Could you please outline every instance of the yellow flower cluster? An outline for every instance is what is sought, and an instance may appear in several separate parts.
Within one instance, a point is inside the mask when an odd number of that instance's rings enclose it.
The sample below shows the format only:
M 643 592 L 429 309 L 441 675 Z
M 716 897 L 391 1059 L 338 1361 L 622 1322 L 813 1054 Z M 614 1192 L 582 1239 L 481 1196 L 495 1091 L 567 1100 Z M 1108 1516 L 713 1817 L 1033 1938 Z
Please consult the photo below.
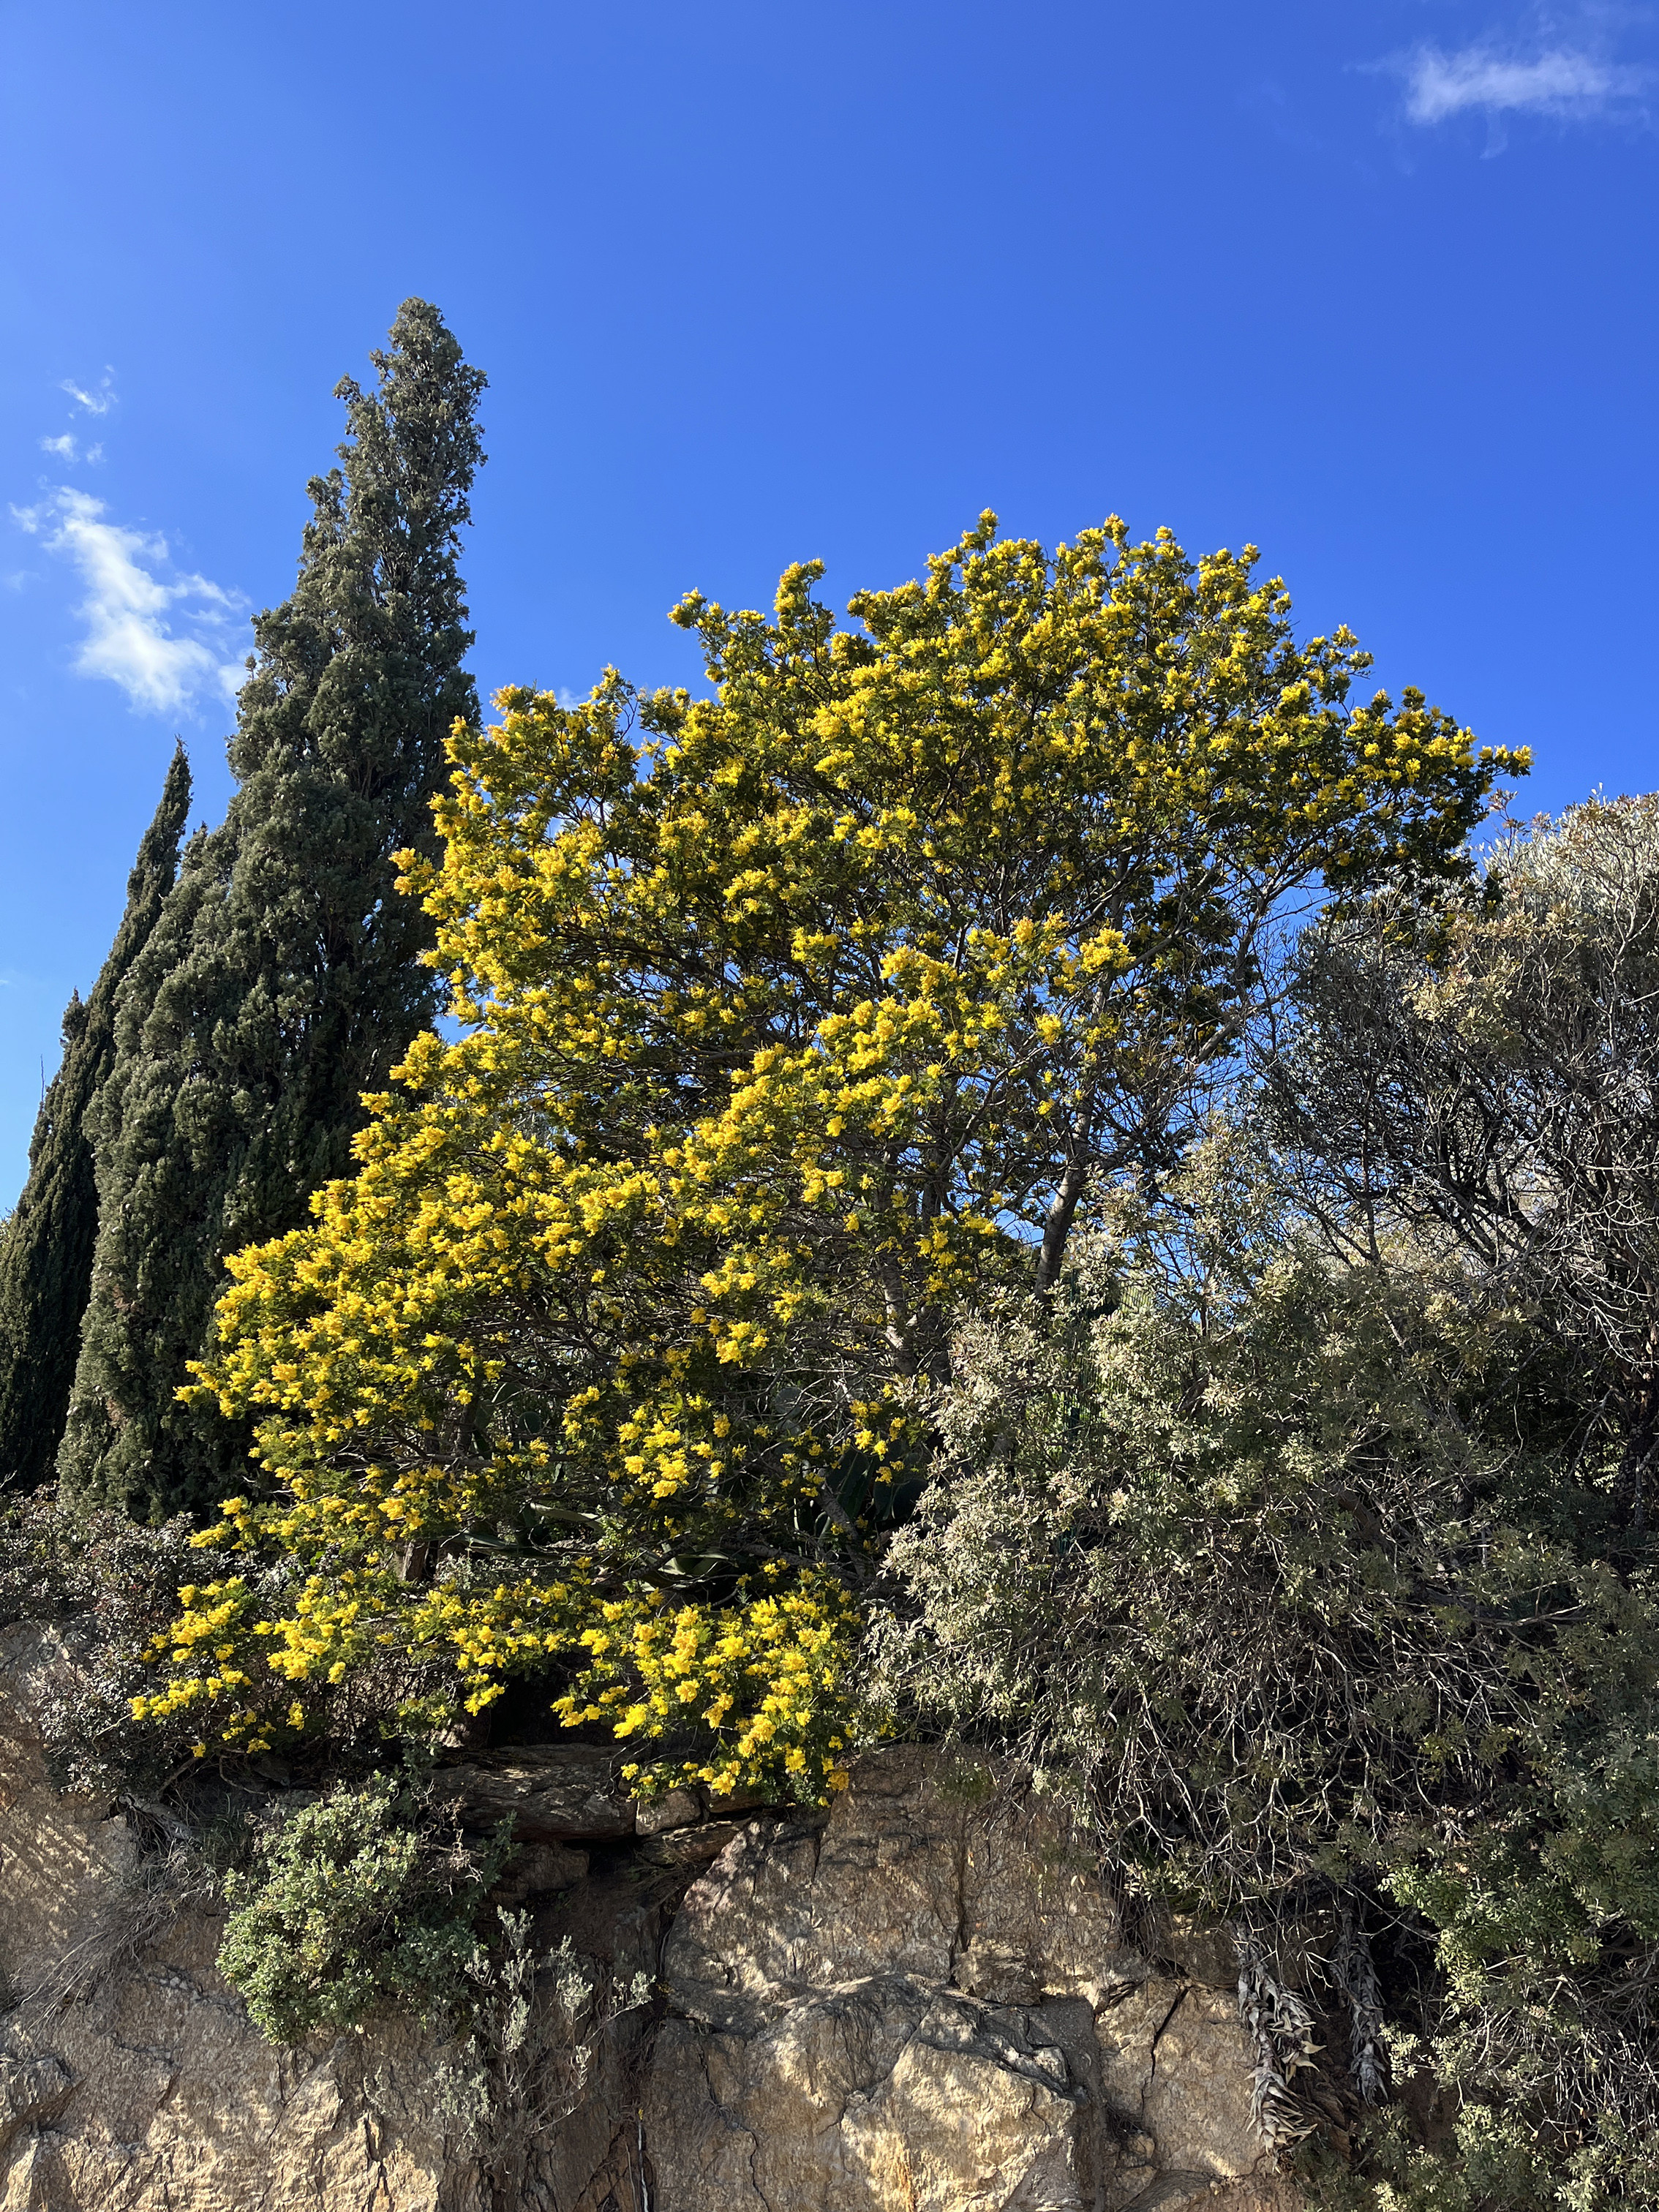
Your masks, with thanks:
M 663 1788 L 678 1780 L 702 1782 L 718 1794 L 732 1792 L 759 1774 L 778 1765 L 792 1784 L 814 1796 L 837 1786 L 852 1732 L 846 1717 L 855 1703 L 847 1674 L 858 1646 L 860 1618 L 845 1588 L 827 1576 L 806 1574 L 780 1595 L 765 1594 L 725 1607 L 633 1601 L 605 1604 L 599 1624 L 581 1634 L 590 1666 L 556 1710 L 569 1724 L 606 1720 L 618 1737 L 674 1738 L 697 1720 L 711 1739 L 695 1758 L 623 1769 L 644 1788 Z
M 1415 694 L 1350 709 L 1346 695 L 1366 661 L 1346 633 L 1296 645 L 1282 586 L 1255 579 L 1250 551 L 1189 563 L 1167 533 L 1139 546 L 1114 522 L 1056 551 L 997 538 L 988 519 L 915 584 L 856 599 L 846 629 L 813 599 L 814 567 L 786 574 L 771 621 L 690 599 L 675 617 L 701 633 L 714 693 L 639 697 L 612 673 L 580 707 L 509 690 L 497 727 L 455 731 L 441 866 L 406 857 L 406 887 L 426 902 L 462 1035 L 418 1038 L 357 1143 L 357 1173 L 319 1194 L 310 1226 L 232 1261 L 216 1351 L 192 1393 L 257 1421 L 265 1493 L 229 1503 L 216 1537 L 283 1564 L 279 1603 L 225 1590 L 187 1595 L 149 1711 L 223 1710 L 245 1741 L 273 1740 L 357 1679 L 392 1680 L 428 1706 L 440 1677 L 477 1711 L 514 1674 L 564 1670 L 566 1718 L 605 1715 L 634 1742 L 695 1737 L 696 1772 L 816 1790 L 858 1725 L 852 1588 L 927 1450 L 917 1395 L 942 1369 L 951 1305 L 983 1284 L 1030 1277 L 1033 1253 L 1148 1097 L 1234 1037 L 1263 916 L 1295 885 L 1319 877 L 1338 895 L 1393 867 L 1448 872 L 1502 768 Z

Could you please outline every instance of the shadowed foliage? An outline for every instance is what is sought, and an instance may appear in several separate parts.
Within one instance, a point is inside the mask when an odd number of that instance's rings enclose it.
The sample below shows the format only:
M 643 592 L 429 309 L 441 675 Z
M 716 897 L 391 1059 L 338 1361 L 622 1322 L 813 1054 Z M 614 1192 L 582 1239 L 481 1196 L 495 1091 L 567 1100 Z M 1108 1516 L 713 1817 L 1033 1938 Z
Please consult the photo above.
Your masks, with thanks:
M 125 910 L 106 959 L 87 1001 L 74 994 L 64 1016 L 64 1060 L 43 1099 L 30 1146 L 28 1179 L 0 1243 L 0 1487 L 32 1489 L 50 1478 L 64 1429 L 82 1321 L 89 1294 L 97 1225 L 97 1197 L 91 1129 L 100 1095 L 114 1064 L 117 994 L 154 929 L 177 875 L 180 838 L 190 800 L 191 773 L 181 745 L 169 765 L 160 805 L 140 846 L 129 881 Z

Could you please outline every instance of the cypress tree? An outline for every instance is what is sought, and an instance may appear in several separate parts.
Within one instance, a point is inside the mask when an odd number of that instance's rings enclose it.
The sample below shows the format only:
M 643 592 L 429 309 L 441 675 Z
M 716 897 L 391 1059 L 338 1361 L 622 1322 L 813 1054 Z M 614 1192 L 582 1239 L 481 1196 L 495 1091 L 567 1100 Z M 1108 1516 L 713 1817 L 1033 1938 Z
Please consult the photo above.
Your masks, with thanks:
M 99 1098 L 113 1066 L 117 993 L 155 926 L 178 873 L 180 838 L 190 801 L 191 777 L 184 749 L 176 745 L 160 800 L 128 879 L 126 909 L 88 1000 L 73 994 L 63 1018 L 63 1060 L 42 1101 L 30 1145 L 28 1179 L 0 1241 L 0 1488 L 31 1489 L 49 1479 L 63 1434 L 93 1268 L 98 1205 L 91 1135 Z
M 222 827 L 193 843 L 125 994 L 99 1125 L 100 1232 L 60 1466 L 64 1492 L 155 1520 L 247 1486 L 246 1437 L 208 1411 L 179 1407 L 174 1394 L 208 1343 L 225 1254 L 297 1226 L 315 1188 L 347 1170 L 363 1092 L 377 1090 L 436 1008 L 436 977 L 419 959 L 430 935 L 419 904 L 396 894 L 394 853 L 435 848 L 428 802 L 445 774 L 444 741 L 456 717 L 477 720 L 477 696 L 461 660 L 472 641 L 456 558 L 481 446 L 475 411 L 485 379 L 468 366 L 435 308 L 412 299 L 400 309 L 373 394 L 343 380 L 349 434 L 337 469 L 314 480 L 295 592 L 260 617 L 228 757 L 238 782 Z

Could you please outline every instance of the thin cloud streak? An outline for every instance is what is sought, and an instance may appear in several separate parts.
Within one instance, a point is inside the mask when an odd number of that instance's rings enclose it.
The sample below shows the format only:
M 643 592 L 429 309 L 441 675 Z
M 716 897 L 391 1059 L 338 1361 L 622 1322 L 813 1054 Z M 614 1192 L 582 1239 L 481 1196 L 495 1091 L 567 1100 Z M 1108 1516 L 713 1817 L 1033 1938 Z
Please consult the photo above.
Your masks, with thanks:
M 1472 110 L 1495 118 L 1504 114 L 1533 113 L 1563 120 L 1588 121 L 1612 113 L 1638 100 L 1650 83 L 1651 72 L 1638 67 L 1611 63 L 1587 51 L 1556 46 L 1524 59 L 1485 44 L 1448 52 L 1435 46 L 1419 46 L 1399 64 L 1406 80 L 1406 114 L 1413 123 L 1429 127 Z
M 68 560 L 78 569 L 88 590 L 77 611 L 87 628 L 76 665 L 78 673 L 116 683 L 135 709 L 161 714 L 187 708 L 205 692 L 233 700 L 246 674 L 242 662 L 228 657 L 232 627 L 245 605 L 240 596 L 194 573 L 166 579 L 169 551 L 165 539 L 106 520 L 105 502 L 65 485 L 33 507 L 11 509 L 15 521 L 49 552 Z
M 59 387 L 70 395 L 84 410 L 96 416 L 106 415 L 116 402 L 116 395 L 113 387 L 113 371 L 106 369 L 96 387 L 89 389 L 78 386 L 71 380 L 63 380 Z

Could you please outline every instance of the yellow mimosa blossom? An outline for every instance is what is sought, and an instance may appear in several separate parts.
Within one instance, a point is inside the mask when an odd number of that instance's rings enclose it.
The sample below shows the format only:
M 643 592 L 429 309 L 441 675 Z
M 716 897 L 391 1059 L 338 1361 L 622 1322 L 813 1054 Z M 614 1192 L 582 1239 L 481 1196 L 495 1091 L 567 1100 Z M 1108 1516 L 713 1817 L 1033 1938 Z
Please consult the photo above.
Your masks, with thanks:
M 356 1142 L 357 1174 L 319 1194 L 311 1225 L 236 1257 L 195 1395 L 255 1423 L 265 1480 L 210 1534 L 253 1555 L 246 1579 L 182 1593 L 147 1711 L 202 1707 L 228 1741 L 271 1742 L 361 1683 L 398 1681 L 420 1713 L 486 1708 L 513 1674 L 555 1675 L 559 1713 L 639 1744 L 654 1778 L 823 1793 L 858 1733 L 858 1595 L 927 1449 L 918 1394 L 943 1371 L 951 1306 L 990 1284 L 1050 1285 L 1092 1178 L 1135 1167 L 1205 1062 L 1232 1048 L 1254 1001 L 1264 933 L 1299 885 L 1344 896 L 1389 873 L 1451 874 L 1508 755 L 1487 753 L 1417 694 L 1349 703 L 1366 658 L 1346 632 L 1296 645 L 1283 585 L 1255 576 L 1252 550 L 1189 562 L 1168 532 L 1137 545 L 1115 520 L 1055 550 L 998 538 L 988 516 L 916 582 L 854 599 L 847 628 L 812 598 L 816 564 L 785 574 L 771 620 L 688 598 L 674 617 L 702 637 L 713 696 L 637 695 L 612 672 L 582 705 L 509 689 L 495 727 L 454 731 L 441 866 L 405 856 L 406 887 L 433 915 L 459 1037 L 420 1036 Z

